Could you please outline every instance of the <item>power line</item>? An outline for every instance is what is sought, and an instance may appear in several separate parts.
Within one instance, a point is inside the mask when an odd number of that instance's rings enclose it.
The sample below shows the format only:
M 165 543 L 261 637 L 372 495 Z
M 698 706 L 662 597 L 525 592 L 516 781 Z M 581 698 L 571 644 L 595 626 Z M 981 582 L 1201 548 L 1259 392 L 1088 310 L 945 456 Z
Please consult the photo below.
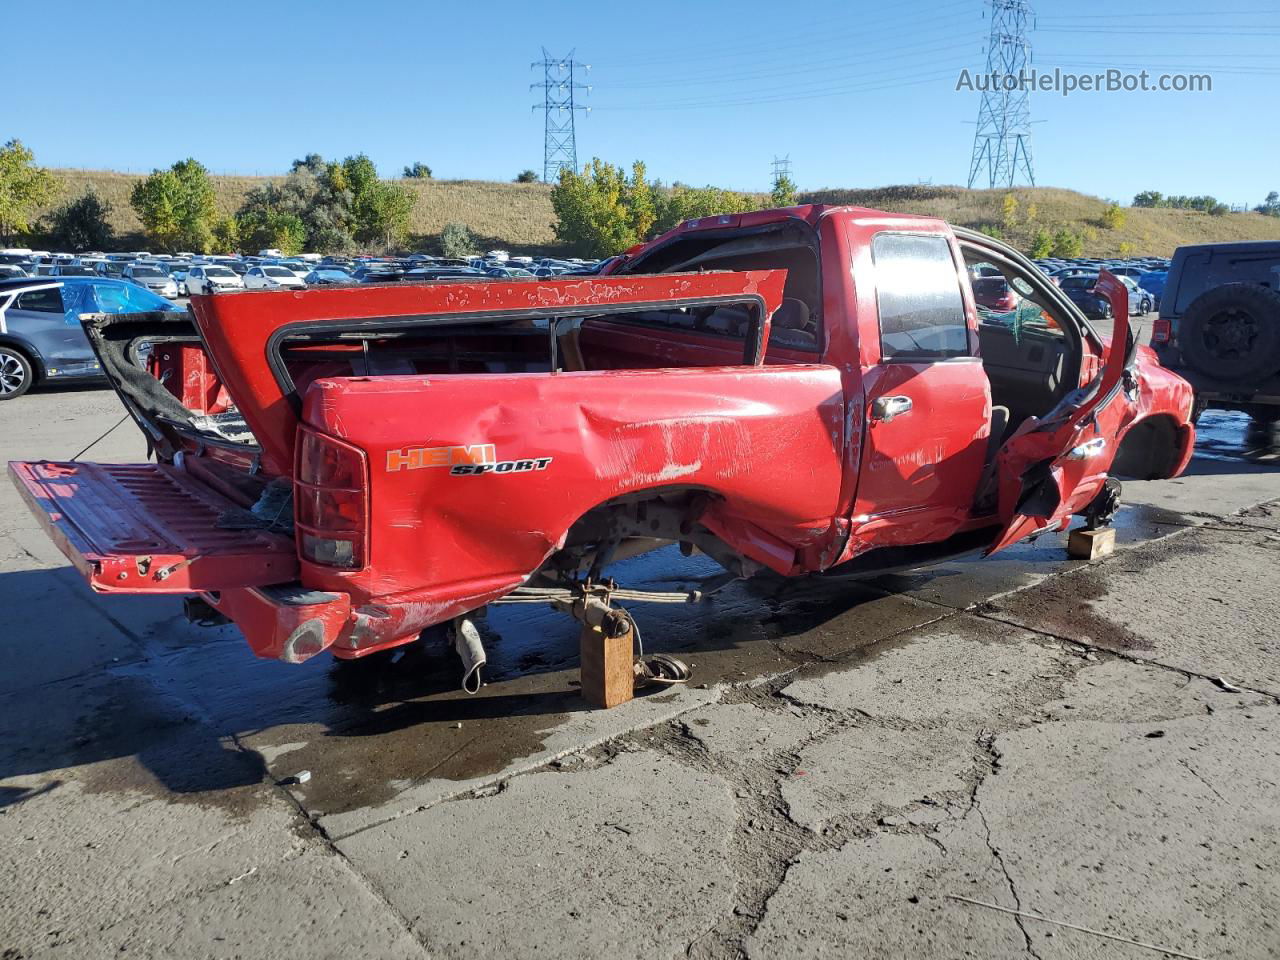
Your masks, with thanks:
M 529 85 L 531 90 L 541 88 L 543 92 L 544 128 L 544 182 L 559 181 L 560 172 L 566 168 L 576 172 L 577 165 L 575 119 L 577 111 L 589 112 L 589 108 L 577 105 L 574 96 L 579 89 L 590 93 L 591 86 L 575 83 L 575 68 L 589 71 L 591 66 L 573 61 L 573 50 L 564 58 L 552 58 L 544 46 L 542 60 L 531 63 L 531 70 L 542 66 L 544 77 L 542 82 Z M 532 109 L 540 109 L 536 103 Z
M 1030 91 L 1020 84 L 1009 90 L 1005 84 L 992 84 L 982 95 L 971 159 L 968 186 L 971 190 L 985 170 L 989 188 L 1013 186 L 1020 173 L 1031 186 L 1035 185 L 1031 145 Z M 1031 62 L 1031 46 L 1026 34 L 1032 11 L 1028 0 L 991 0 L 992 16 L 987 55 L 986 73 L 994 77 L 1021 77 Z

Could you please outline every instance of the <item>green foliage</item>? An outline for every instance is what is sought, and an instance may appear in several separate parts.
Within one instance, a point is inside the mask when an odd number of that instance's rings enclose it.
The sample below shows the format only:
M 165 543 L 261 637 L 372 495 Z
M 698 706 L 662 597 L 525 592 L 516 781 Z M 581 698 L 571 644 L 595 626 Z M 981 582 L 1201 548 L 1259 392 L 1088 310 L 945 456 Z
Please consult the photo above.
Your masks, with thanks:
M 214 253 L 231 254 L 237 252 L 240 248 L 239 232 L 237 220 L 233 217 L 224 217 L 215 224 L 213 230 Z
M 1034 258 L 1043 258 L 1051 255 L 1054 248 L 1054 238 L 1047 229 L 1041 228 L 1036 231 L 1030 248 L 1029 255 Z
M 457 222 L 451 222 L 446 224 L 442 230 L 439 241 L 439 245 L 443 256 L 451 258 L 465 258 L 472 255 L 476 252 L 475 240 L 470 230 L 465 224 Z
M 1111 203 L 1105 210 L 1101 219 L 1102 226 L 1110 230 L 1114 230 L 1123 228 L 1127 221 L 1127 214 L 1118 203 Z
M 1135 252 L 1134 244 L 1130 242 L 1121 242 L 1119 245 L 1119 257 L 1126 258 L 1133 256 Z
M 586 257 L 607 257 L 622 251 L 646 238 L 657 217 L 654 190 L 646 180 L 644 163 L 635 161 L 630 179 L 621 168 L 594 158 L 581 174 L 569 168 L 562 169 L 559 182 L 552 189 L 551 200 L 557 219 L 555 226 L 556 238 Z
M 432 169 L 427 165 L 419 161 L 403 168 L 403 177 L 411 179 L 431 179 L 432 175 Z
M 48 241 L 58 249 L 69 251 L 104 250 L 110 247 L 114 238 L 114 230 L 110 223 L 111 205 L 103 200 L 90 187 L 82 196 L 63 205 L 49 215 L 47 226 Z
M 1084 248 L 1084 237 L 1079 233 L 1064 227 L 1056 231 L 1052 240 L 1052 255 L 1056 257 L 1069 258 L 1076 258 L 1082 256 Z
M 775 178 L 769 201 L 773 207 L 787 207 L 795 204 L 797 189 L 795 184 L 787 174 L 779 173 Z
M 169 170 L 156 170 L 133 188 L 130 202 L 142 223 L 151 244 L 163 251 L 188 250 L 199 253 L 209 252 L 213 243 L 213 227 L 217 220 L 214 190 L 205 167 L 191 157 L 173 164 Z
M 291 172 L 280 185 L 270 182 L 248 191 L 236 216 L 238 239 L 248 249 L 275 247 L 293 252 L 305 249 L 320 252 L 352 251 L 358 246 L 390 246 L 404 237 L 415 200 L 413 192 L 406 187 L 381 181 L 371 160 L 362 154 L 349 157 L 341 162 L 329 161 L 315 153 L 292 164 Z
M 978 232 L 995 239 L 1003 240 L 1005 237 L 1005 233 L 1001 226 L 996 224 L 980 224 L 977 228 Z
M 662 233 L 674 227 L 685 220 L 757 210 L 758 204 L 751 196 L 709 186 L 701 188 L 677 186 L 659 199 L 654 233 Z
M 1135 196 L 1133 206 L 1138 207 L 1183 209 L 1201 212 L 1216 216 L 1222 216 L 1230 212 L 1229 206 L 1208 195 L 1195 196 L 1173 195 L 1166 197 L 1156 191 L 1144 191 Z
M 533 169 L 525 169 L 516 176 L 514 182 L 519 183 L 536 183 L 539 179 L 538 175 Z
M 34 211 L 53 197 L 57 181 L 49 171 L 34 164 L 34 154 L 17 139 L 12 139 L 0 149 L 0 237 L 7 241 L 29 230 L 29 218 Z
M 1002 199 L 1002 208 L 1001 221 L 1002 225 L 1005 230 L 1011 230 L 1017 225 L 1019 204 L 1018 198 L 1013 193 L 1006 193 Z
M 1267 216 L 1280 217 L 1280 192 L 1275 191 L 1271 191 L 1267 196 L 1264 203 L 1255 208 L 1256 212 L 1260 213 Z

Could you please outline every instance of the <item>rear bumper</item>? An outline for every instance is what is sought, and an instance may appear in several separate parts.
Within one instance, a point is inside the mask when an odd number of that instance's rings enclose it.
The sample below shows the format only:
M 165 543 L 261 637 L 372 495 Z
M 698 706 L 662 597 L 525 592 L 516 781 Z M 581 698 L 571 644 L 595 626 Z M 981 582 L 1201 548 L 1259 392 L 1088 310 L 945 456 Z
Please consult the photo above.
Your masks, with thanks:
M 254 654 L 258 657 L 300 663 L 334 645 L 349 629 L 351 614 L 349 594 L 308 590 L 297 585 L 242 588 L 202 594 L 203 599 L 240 628 Z

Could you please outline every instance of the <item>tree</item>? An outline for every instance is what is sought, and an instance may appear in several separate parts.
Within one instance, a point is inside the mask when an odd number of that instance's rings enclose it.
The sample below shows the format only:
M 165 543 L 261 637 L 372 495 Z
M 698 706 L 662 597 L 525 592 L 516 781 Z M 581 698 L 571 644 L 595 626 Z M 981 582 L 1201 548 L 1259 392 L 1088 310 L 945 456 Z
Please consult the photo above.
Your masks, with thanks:
M 302 251 L 307 238 L 306 229 L 301 218 L 295 213 L 263 207 L 255 207 L 237 216 L 235 230 L 239 243 L 247 250 L 277 249 L 288 256 Z
M 465 258 L 474 254 L 476 249 L 474 237 L 469 229 L 465 224 L 458 222 L 450 222 L 445 225 L 441 233 L 439 243 L 442 255 L 449 258 Z
M 1110 230 L 1120 229 L 1124 227 L 1127 221 L 1127 215 L 1123 209 L 1119 204 L 1112 202 L 1105 210 L 1101 219 L 1103 227 Z
M 1272 191 L 1267 196 L 1263 204 L 1255 208 L 1257 212 L 1267 216 L 1280 217 L 1280 192 Z
M 391 246 L 404 237 L 417 196 L 406 187 L 380 181 L 374 164 L 367 155 L 359 154 L 345 158 L 341 166 L 340 185 L 351 192 L 351 215 L 350 232 L 357 243 Z
M 797 189 L 795 183 L 784 173 L 779 172 L 774 180 L 770 198 L 770 202 L 773 207 L 785 207 L 794 205 L 796 201 L 796 195 Z
M 213 242 L 213 228 L 218 218 L 214 191 L 205 167 L 191 157 L 173 164 L 169 170 L 156 170 L 149 176 L 135 185 L 131 195 L 131 205 L 137 213 L 152 244 L 165 251 L 186 250 L 203 253 L 211 249 Z
M 1047 229 L 1040 228 L 1035 233 L 1030 250 L 1029 255 L 1034 258 L 1043 258 L 1051 255 L 1054 247 L 1054 239 Z
M 1053 237 L 1053 244 L 1052 255 L 1056 257 L 1069 258 L 1077 258 L 1083 254 L 1084 238 L 1079 234 L 1064 227 L 1056 231 Z
M 213 228 L 213 236 L 214 252 L 226 254 L 235 254 L 240 248 L 238 224 L 236 218 L 228 216 L 221 219 Z
M 514 182 L 519 183 L 534 183 L 538 182 L 539 178 L 536 172 L 531 169 L 525 169 L 517 175 Z
M 110 223 L 111 204 L 101 199 L 91 187 L 79 198 L 68 202 L 49 215 L 47 230 L 50 242 L 57 248 L 70 251 L 103 250 L 109 248 L 114 238 L 114 230 Z
M 657 216 L 654 233 L 662 233 L 689 219 L 743 212 L 757 209 L 758 203 L 749 195 L 713 187 L 695 188 L 679 185 L 659 196 L 657 207 Z
M 1167 205 L 1161 192 L 1148 190 L 1141 192 L 1135 196 L 1132 206 L 1146 208 L 1155 208 Z
M 630 179 L 621 168 L 594 158 L 580 173 L 568 168 L 562 168 L 559 182 L 552 189 L 551 200 L 557 219 L 555 230 L 558 239 L 588 257 L 606 257 L 618 253 L 646 238 L 657 217 L 653 187 L 645 180 L 645 165 L 639 161 L 634 162 Z
M 1019 206 L 1019 202 L 1016 196 L 1011 193 L 1006 193 L 1002 200 L 1002 214 L 1001 223 L 1005 230 L 1012 230 L 1017 224 L 1017 214 Z
M 56 180 L 49 171 L 34 164 L 34 154 L 17 139 L 12 139 L 0 149 L 0 237 L 7 241 L 29 229 L 28 219 L 32 212 L 48 201 L 56 190 Z
M 431 179 L 432 175 L 432 171 L 430 167 L 424 163 L 420 162 L 416 162 L 411 165 L 403 167 L 403 177 L 411 179 Z

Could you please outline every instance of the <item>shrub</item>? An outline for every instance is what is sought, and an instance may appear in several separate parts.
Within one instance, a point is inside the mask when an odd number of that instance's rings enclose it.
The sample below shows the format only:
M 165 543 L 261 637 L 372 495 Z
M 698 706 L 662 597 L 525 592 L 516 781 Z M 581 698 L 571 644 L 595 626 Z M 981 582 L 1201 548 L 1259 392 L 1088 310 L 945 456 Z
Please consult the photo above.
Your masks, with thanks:
M 531 169 L 525 169 L 516 176 L 514 182 L 519 183 L 533 183 L 538 182 L 539 178 L 537 173 Z
M 796 186 L 789 176 L 779 173 L 774 180 L 770 198 L 771 205 L 775 207 L 785 207 L 794 205 L 796 201 Z
M 100 198 L 91 187 L 81 197 L 65 204 L 49 215 L 47 231 L 50 243 L 60 249 L 71 251 L 104 250 L 110 247 L 114 238 L 114 230 L 109 221 L 111 214 L 111 205 Z
M 430 179 L 432 176 L 432 171 L 430 167 L 424 163 L 420 162 L 416 162 L 411 165 L 403 167 L 403 177 L 411 179 Z
M 1109 230 L 1114 230 L 1123 228 L 1127 221 L 1127 214 L 1118 203 L 1111 203 L 1105 210 L 1101 219 L 1102 225 Z
M 995 239 L 1003 240 L 1005 236 L 1004 230 L 997 224 L 980 224 L 977 228 L 978 232 Z
M 1002 200 L 1002 217 L 1001 222 L 1005 230 L 1012 230 L 1017 224 L 1017 217 L 1019 202 L 1016 196 L 1011 193 L 1006 193 Z
M 1051 255 L 1054 248 L 1054 237 L 1045 228 L 1040 228 L 1035 233 L 1030 250 L 1029 255 L 1034 258 L 1043 258 Z
M 1084 245 L 1084 238 L 1078 233 L 1064 227 L 1054 233 L 1052 255 L 1057 257 L 1070 258 L 1080 257 L 1083 253 Z
M 439 244 L 443 256 L 451 258 L 465 258 L 472 255 L 476 252 L 475 240 L 470 230 L 465 224 L 457 222 L 446 223 L 440 235 Z

